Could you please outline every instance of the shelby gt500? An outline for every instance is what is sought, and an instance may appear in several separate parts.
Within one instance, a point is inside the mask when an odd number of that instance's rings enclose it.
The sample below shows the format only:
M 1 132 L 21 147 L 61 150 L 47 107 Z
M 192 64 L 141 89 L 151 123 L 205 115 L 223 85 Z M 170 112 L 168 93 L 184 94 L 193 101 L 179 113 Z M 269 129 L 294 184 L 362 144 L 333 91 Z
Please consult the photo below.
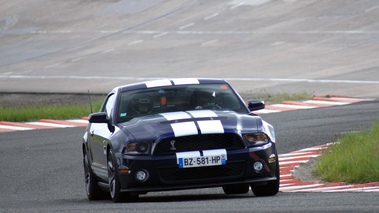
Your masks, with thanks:
M 277 194 L 279 189 L 279 165 L 275 141 L 275 135 L 273 127 L 251 111 L 265 108 L 263 101 L 251 101 L 246 104 L 230 84 L 223 80 L 217 79 L 210 79 L 181 78 L 150 81 L 116 87 L 107 95 L 99 112 L 89 114 L 89 123 L 84 134 L 82 147 L 86 190 L 89 201 L 103 198 L 105 194 L 109 194 L 114 202 L 136 200 L 140 194 L 145 194 L 152 191 L 175 190 L 214 187 L 222 187 L 225 194 L 237 194 L 248 193 L 250 188 L 256 196 L 269 196 Z

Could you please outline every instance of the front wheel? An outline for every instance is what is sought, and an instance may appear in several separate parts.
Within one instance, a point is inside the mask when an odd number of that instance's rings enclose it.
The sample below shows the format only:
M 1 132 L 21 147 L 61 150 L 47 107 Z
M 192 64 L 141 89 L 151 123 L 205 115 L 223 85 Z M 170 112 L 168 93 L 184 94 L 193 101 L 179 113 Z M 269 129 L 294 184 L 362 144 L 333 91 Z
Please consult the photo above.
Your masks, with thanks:
M 116 166 L 113 154 L 113 152 L 109 149 L 107 153 L 107 160 L 108 178 L 109 188 L 111 199 L 116 203 L 123 201 L 122 197 L 122 193 L 120 192 L 121 188 L 120 182 L 117 174 L 116 173 Z
M 257 186 L 251 185 L 252 191 L 256 196 L 271 196 L 276 195 L 279 191 L 280 178 L 279 163 L 278 158 L 275 159 L 277 159 L 276 163 L 276 167 L 275 174 L 277 178 L 276 180 L 272 181 L 268 181 L 266 185 L 261 185 Z
M 107 153 L 107 161 L 108 175 L 109 189 L 111 198 L 115 203 L 122 202 L 132 202 L 137 200 L 138 198 L 138 194 L 133 194 L 129 192 L 123 193 L 121 191 L 121 186 L 119 178 L 117 174 L 117 170 L 115 158 L 113 154 L 112 150 L 109 149 Z

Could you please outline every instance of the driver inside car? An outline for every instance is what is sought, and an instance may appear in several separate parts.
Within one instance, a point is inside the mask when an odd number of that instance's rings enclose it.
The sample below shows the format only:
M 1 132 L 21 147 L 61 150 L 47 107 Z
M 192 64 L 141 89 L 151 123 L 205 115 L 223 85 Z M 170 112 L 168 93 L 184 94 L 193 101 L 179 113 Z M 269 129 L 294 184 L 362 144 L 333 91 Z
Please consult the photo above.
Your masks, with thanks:
M 150 113 L 153 107 L 153 104 L 151 99 L 149 95 L 145 94 L 138 94 L 133 98 L 132 103 L 134 112 L 139 115 L 148 114 Z
M 216 100 L 216 93 L 214 90 L 213 92 L 202 90 L 195 90 L 193 94 L 193 100 L 195 108 L 196 109 L 204 109 L 204 108 L 208 109 L 212 109 L 216 107 L 217 107 Z

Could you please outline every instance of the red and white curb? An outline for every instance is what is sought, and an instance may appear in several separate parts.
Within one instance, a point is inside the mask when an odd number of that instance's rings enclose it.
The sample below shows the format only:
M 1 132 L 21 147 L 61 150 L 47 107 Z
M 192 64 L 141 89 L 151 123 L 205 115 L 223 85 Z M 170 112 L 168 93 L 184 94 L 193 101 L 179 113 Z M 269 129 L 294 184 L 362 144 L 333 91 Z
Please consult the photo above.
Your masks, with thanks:
M 300 101 L 283 101 L 279 104 L 268 105 L 263 109 L 255 112 L 253 113 L 260 114 L 264 114 L 280 112 L 286 111 L 297 110 L 311 109 L 323 107 L 328 107 L 335 106 L 346 105 L 359 102 L 368 101 L 372 101 L 376 99 L 355 98 L 342 96 L 328 95 L 326 96 L 316 96 L 311 99 L 312 100 Z
M 42 129 L 61 128 L 76 127 L 87 126 L 88 122 L 86 118 L 82 118 L 84 119 L 63 120 L 42 119 L 38 121 L 34 122 L 12 122 L 0 121 L 0 133 L 3 132 L 22 131 L 29 130 Z
M 323 153 L 321 152 L 329 146 L 327 145 L 321 145 L 317 146 L 279 155 L 280 175 L 280 191 L 283 192 L 379 192 L 379 182 L 374 182 L 362 184 L 349 184 L 341 182 L 333 183 L 322 183 L 315 181 L 304 182 L 300 180 L 293 177 L 294 170 L 302 164 L 308 162 L 312 158 L 317 157 Z

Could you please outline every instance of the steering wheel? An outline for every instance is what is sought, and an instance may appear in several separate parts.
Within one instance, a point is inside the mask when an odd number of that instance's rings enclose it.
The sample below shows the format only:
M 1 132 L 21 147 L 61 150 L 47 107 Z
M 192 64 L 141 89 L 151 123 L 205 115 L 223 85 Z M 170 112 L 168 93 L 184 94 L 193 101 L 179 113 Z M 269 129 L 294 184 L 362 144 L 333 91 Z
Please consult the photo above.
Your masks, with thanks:
M 216 104 L 209 104 L 201 107 L 203 108 L 201 109 L 222 109 L 222 107 L 221 107 Z

